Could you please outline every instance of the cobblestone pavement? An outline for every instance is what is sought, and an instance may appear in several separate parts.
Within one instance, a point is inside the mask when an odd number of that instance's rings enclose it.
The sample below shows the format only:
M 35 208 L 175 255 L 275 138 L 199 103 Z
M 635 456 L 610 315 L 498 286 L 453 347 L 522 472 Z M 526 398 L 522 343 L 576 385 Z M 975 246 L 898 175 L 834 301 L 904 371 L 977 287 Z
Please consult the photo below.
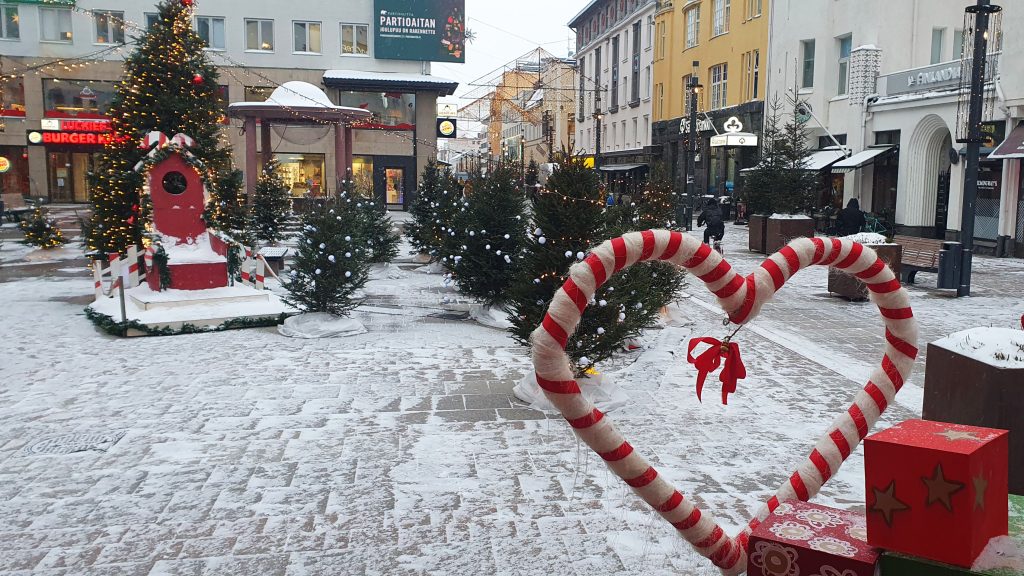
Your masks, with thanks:
M 408 270 L 404 277 L 368 290 L 374 305 L 356 313 L 370 331 L 357 337 L 322 341 L 285 339 L 270 329 L 125 340 L 100 335 L 81 315 L 81 301 L 92 289 L 88 277 L 59 275 L 0 283 L 0 301 L 6 302 L 0 380 L 0 573 L 61 575 L 340 574 L 714 574 L 702 560 L 573 437 L 563 421 L 525 407 L 511 395 L 511 387 L 529 370 L 524 351 L 498 330 L 437 318 L 439 300 L 452 294 L 437 277 Z M 710 296 L 692 278 L 678 309 L 687 320 L 647 334 L 643 352 L 620 356 L 602 369 L 626 390 L 632 403 L 610 415 L 622 431 L 670 480 L 732 530 L 738 529 L 806 454 L 836 413 L 844 409 L 880 355 L 881 325 L 871 304 L 846 302 L 826 295 L 824 269 L 801 272 L 739 337 L 749 374 L 727 407 L 716 403 L 712 386 L 701 405 L 693 395 L 694 375 L 684 361 L 686 339 L 724 333 Z M 934 278 L 923 274 L 911 292 L 925 342 L 977 323 L 1010 326 L 1023 312 L 1024 262 L 978 259 L 975 298 L 960 300 L 924 287 Z M 863 461 L 858 450 L 817 499 L 830 506 L 863 508 Z M 125 432 L 109 450 L 54 455 L 29 453 L 36 441 L 62 435 Z M 920 413 L 921 366 L 882 421 L 885 426 Z M 729 227 L 726 256 L 745 274 L 761 259 L 742 248 L 746 229 Z

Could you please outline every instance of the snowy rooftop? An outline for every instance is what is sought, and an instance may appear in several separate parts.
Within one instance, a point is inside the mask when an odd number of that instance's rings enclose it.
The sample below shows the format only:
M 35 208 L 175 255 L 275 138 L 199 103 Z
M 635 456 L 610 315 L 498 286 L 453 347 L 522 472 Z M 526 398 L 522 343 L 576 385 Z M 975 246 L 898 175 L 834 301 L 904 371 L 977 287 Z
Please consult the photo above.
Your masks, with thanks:
M 432 90 L 437 90 L 441 96 L 447 96 L 453 94 L 458 85 L 456 81 L 441 77 L 429 75 L 405 73 L 376 72 L 357 70 L 334 69 L 325 71 L 323 77 L 324 84 L 329 87 L 356 89 L 388 88 L 392 89 L 404 87 L 411 89 Z

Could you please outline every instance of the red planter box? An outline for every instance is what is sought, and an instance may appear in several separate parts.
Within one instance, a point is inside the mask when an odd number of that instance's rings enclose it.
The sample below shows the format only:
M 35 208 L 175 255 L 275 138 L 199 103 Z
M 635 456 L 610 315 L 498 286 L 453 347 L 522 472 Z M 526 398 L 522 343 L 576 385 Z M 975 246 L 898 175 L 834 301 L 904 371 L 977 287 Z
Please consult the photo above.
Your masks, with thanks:
M 968 568 L 992 537 L 1008 534 L 1007 486 L 1008 468 L 1008 435 L 1007 431 L 922 420 L 910 420 L 865 438 L 865 466 L 868 542 L 874 546 Z
M 797 501 L 787 501 L 782 504 L 752 532 L 749 539 L 747 576 L 811 575 L 832 576 L 873 576 L 880 552 L 866 543 L 866 521 L 863 514 L 830 508 L 815 504 Z

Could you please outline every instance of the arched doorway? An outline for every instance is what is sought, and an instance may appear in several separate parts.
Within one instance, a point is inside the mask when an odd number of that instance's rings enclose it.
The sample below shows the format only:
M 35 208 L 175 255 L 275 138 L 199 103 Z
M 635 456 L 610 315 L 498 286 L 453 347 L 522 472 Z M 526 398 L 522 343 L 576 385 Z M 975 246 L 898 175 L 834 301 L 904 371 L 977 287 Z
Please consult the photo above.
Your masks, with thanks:
M 912 232 L 925 236 L 937 236 L 940 228 L 944 234 L 949 201 L 951 134 L 944 120 L 939 115 L 929 114 L 920 120 L 912 133 L 907 150 L 907 166 L 910 171 L 907 178 L 906 194 L 902 194 L 897 209 L 897 221 Z

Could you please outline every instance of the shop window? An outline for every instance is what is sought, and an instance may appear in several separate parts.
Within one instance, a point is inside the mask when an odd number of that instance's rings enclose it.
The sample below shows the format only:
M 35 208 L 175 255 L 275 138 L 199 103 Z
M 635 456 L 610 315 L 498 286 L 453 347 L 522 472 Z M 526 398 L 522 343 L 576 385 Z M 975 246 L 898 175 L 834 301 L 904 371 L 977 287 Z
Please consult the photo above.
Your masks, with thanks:
M 321 53 L 321 22 L 297 21 L 293 23 L 294 47 L 294 52 L 299 53 Z
M 124 44 L 124 12 L 105 10 L 94 10 L 93 15 L 95 31 L 95 35 L 94 39 L 96 44 Z
M 225 50 L 225 19 L 221 17 L 198 16 L 196 20 L 196 29 L 197 33 L 208 49 L 221 50 Z
M 353 188 L 357 196 L 367 198 L 374 198 L 373 169 L 373 159 L 369 156 L 353 156 L 352 165 L 352 172 Z
M 25 117 L 24 77 L 19 77 L 14 78 L 6 77 L 0 77 L 0 116 L 7 117 Z
M 113 82 L 81 80 L 49 79 L 43 79 L 42 83 L 44 95 L 44 116 L 51 118 L 66 118 L 105 119 L 117 88 Z
M 22 146 L 0 146 L 0 193 L 7 194 L 11 193 L 24 194 L 29 194 L 29 174 L 27 152 L 27 148 Z
M 341 53 L 344 55 L 368 55 L 368 24 L 363 24 L 341 23 Z
M 41 41 L 49 42 L 72 42 L 71 8 L 39 7 L 38 9 L 40 20 Z
M 413 130 L 415 126 L 415 94 L 394 92 L 362 92 L 340 91 L 338 105 L 360 108 L 370 111 L 373 117 L 367 122 L 362 124 L 362 127 L 404 130 Z
M 274 21 L 265 19 L 245 19 L 246 33 L 246 50 L 253 51 L 274 51 Z
M 323 180 L 324 170 L 324 155 L 305 153 L 297 154 L 282 153 L 273 155 L 279 164 L 279 173 L 293 197 L 322 197 L 325 192 L 325 184 Z
M 20 20 L 17 6 L 9 5 L 0 5 L 0 38 L 8 40 L 16 40 L 20 39 Z
M 387 204 L 404 205 L 404 180 L 405 170 L 402 168 L 385 168 L 385 180 L 386 200 Z

